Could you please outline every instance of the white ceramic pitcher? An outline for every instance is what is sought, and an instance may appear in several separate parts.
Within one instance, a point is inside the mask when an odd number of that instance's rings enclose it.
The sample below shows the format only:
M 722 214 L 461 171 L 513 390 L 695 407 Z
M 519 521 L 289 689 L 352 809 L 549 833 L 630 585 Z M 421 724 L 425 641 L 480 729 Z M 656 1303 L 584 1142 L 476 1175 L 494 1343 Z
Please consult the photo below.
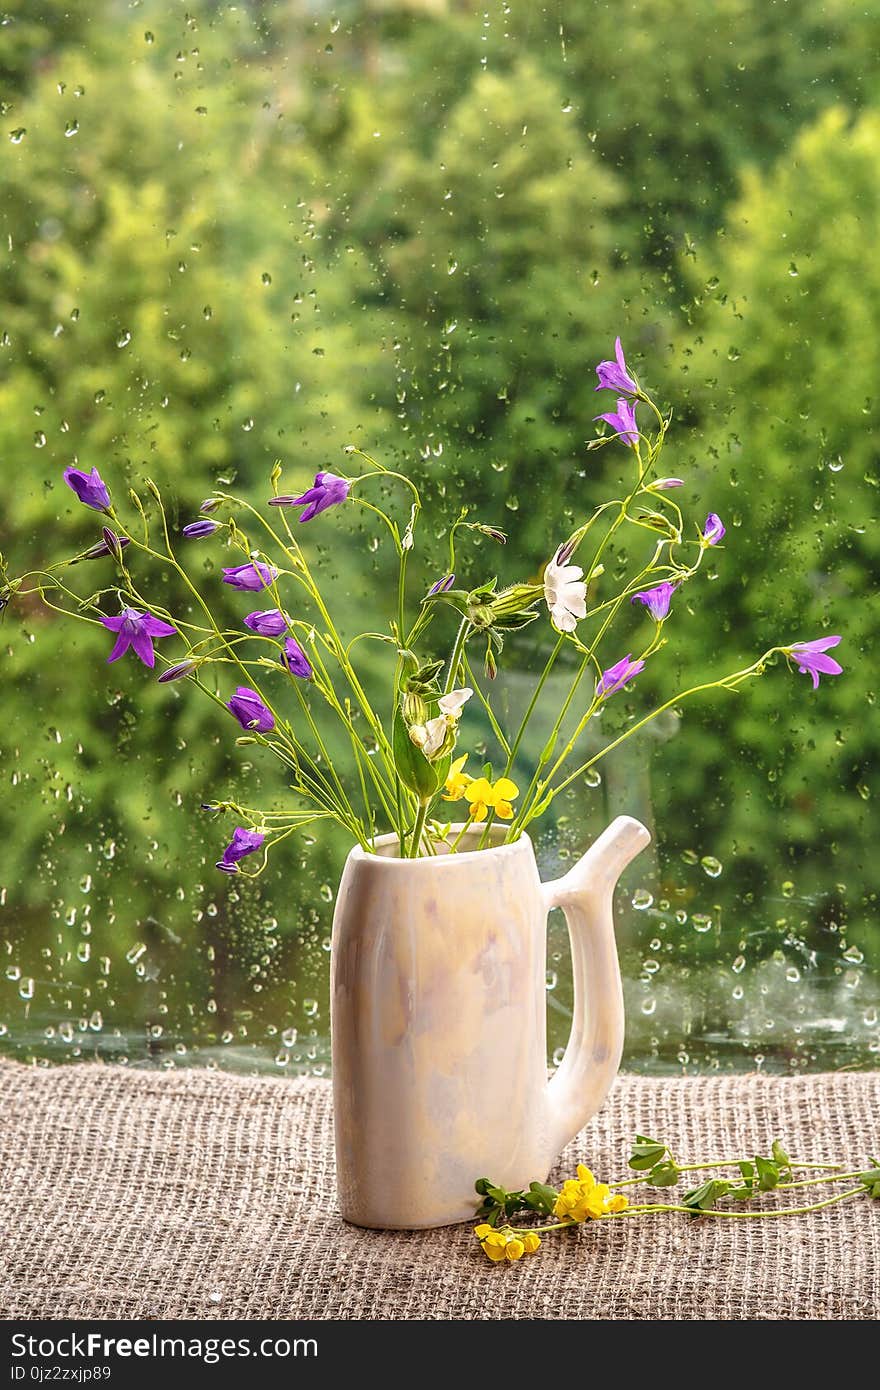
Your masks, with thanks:
M 426 1228 L 471 1218 L 476 1208 L 475 1180 L 483 1175 L 511 1189 L 544 1180 L 560 1150 L 600 1107 L 619 1069 L 624 1027 L 621 982 L 613 930 L 612 897 L 619 874 L 651 838 L 635 818 L 616 818 L 564 878 L 541 885 L 530 838 L 488 849 L 417 859 L 396 858 L 397 837 L 378 838 L 374 854 L 355 847 L 347 859 L 337 898 L 332 937 L 331 1028 L 339 1200 L 343 1217 L 356 1225 L 380 1228 Z M 566 914 L 573 960 L 575 1010 L 564 1059 L 548 1082 L 546 1059 L 546 916 L 555 905 Z

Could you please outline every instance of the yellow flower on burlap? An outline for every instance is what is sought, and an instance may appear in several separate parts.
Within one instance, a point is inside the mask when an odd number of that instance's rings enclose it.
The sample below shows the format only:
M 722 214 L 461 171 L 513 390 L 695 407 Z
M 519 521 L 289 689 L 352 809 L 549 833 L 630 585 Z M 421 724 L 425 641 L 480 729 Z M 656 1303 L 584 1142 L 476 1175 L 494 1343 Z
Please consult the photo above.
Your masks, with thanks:
M 484 1223 L 474 1228 L 474 1234 L 480 1241 L 484 1252 L 491 1261 L 496 1262 L 504 1261 L 515 1262 L 525 1254 L 534 1253 L 541 1245 L 540 1237 L 533 1232 L 515 1231 L 509 1226 L 498 1229 Z
M 612 1194 L 608 1184 L 597 1183 L 591 1171 L 584 1165 L 577 1165 L 577 1179 L 565 1180 L 554 1205 L 554 1213 L 558 1218 L 580 1223 L 590 1219 L 596 1219 L 625 1210 L 628 1204 L 627 1198 L 622 1194 Z

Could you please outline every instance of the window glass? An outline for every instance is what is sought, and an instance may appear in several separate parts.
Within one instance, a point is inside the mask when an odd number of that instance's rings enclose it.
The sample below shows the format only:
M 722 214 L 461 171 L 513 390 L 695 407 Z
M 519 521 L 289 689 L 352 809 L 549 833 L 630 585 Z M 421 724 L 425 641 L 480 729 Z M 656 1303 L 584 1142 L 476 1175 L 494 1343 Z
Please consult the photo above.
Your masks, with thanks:
M 625 450 L 585 451 L 598 409 L 593 368 L 621 334 L 630 360 L 674 418 L 666 459 L 689 509 L 723 515 L 728 536 L 674 612 L 664 650 L 602 725 L 611 733 L 678 688 L 741 666 L 771 645 L 840 632 L 843 675 L 820 686 L 782 667 L 741 694 L 718 693 L 673 708 L 560 798 L 534 838 L 545 878 L 562 872 L 616 813 L 635 813 L 652 828 L 653 847 L 628 870 L 616 904 L 628 1010 L 626 1066 L 647 1072 L 876 1065 L 880 1046 L 875 806 L 878 736 L 872 595 L 877 561 L 876 336 L 880 274 L 872 239 L 880 188 L 880 4 L 691 0 L 685 25 L 673 0 L 466 4 L 450 0 L 245 0 L 235 5 L 175 0 L 7 0 L 2 27 L 3 287 L 0 333 L 0 549 L 14 572 L 90 545 L 95 523 L 60 482 L 65 466 L 98 467 L 120 493 L 155 478 L 182 526 L 214 485 L 233 485 L 262 506 L 276 459 L 292 492 L 323 468 L 343 470 L 347 443 L 416 475 L 436 518 L 416 572 L 426 587 L 443 569 L 445 527 L 465 504 L 510 534 L 503 551 L 484 539 L 469 551 L 473 578 L 536 579 L 550 549 L 625 477 Z M 231 738 L 223 717 L 179 685 L 157 687 L 133 661 L 106 666 L 106 642 L 29 600 L 4 615 L 0 734 L 0 1049 L 22 1059 L 327 1072 L 329 943 L 335 888 L 348 845 L 334 829 L 289 841 L 254 885 L 215 872 L 227 827 L 199 807 L 240 786 L 252 805 L 284 795 L 275 768 Z M 368 518 L 337 512 L 307 538 L 345 632 L 360 630 L 368 592 L 381 600 L 394 580 L 393 556 Z M 508 641 L 496 695 L 513 717 L 526 705 L 553 638 L 543 623 Z M 548 962 L 549 1054 L 559 1057 L 571 1020 L 571 982 L 564 924 L 552 916 Z M 200 585 L 217 580 L 223 555 L 208 542 L 189 561 Z M 532 724 L 520 761 L 534 764 L 549 728 L 543 713 Z M 380 679 L 381 654 L 369 650 L 364 680 Z M 474 710 L 478 752 L 492 737 Z

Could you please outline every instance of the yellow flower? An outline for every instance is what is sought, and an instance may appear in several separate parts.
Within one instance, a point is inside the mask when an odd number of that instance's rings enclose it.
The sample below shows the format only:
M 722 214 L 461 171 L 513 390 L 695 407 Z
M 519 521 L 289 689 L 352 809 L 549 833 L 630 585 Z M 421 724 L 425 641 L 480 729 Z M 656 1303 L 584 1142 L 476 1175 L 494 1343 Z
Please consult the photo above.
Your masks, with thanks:
M 597 1183 L 591 1171 L 585 1165 L 577 1165 L 578 1178 L 564 1181 L 554 1207 L 554 1213 L 558 1218 L 580 1223 L 588 1219 L 598 1219 L 610 1213 L 625 1210 L 628 1201 L 623 1195 L 613 1195 L 607 1184 Z
M 516 1262 L 525 1254 L 534 1253 L 542 1243 L 536 1233 L 526 1232 L 519 1233 L 508 1225 L 498 1230 L 485 1223 L 474 1228 L 474 1233 L 479 1240 L 486 1255 L 493 1262 Z
M 510 779 L 503 777 L 492 785 L 484 776 L 470 781 L 463 793 L 470 804 L 470 816 L 475 821 L 485 821 L 490 809 L 494 809 L 497 816 L 503 819 L 510 819 L 513 815 L 512 801 L 518 794 L 519 789 Z
M 519 788 L 510 779 L 502 777 L 493 785 L 494 806 L 496 815 L 503 819 L 511 819 L 514 813 L 511 803 L 518 795 Z
M 465 796 L 467 787 L 473 780 L 468 774 L 463 772 L 463 767 L 467 760 L 467 753 L 453 762 L 450 767 L 445 783 L 445 791 L 443 799 L 447 801 L 456 801 L 461 799 Z
M 487 818 L 489 808 L 493 803 L 492 786 L 484 776 L 471 781 L 464 793 L 470 807 L 469 814 L 474 821 L 481 822 Z

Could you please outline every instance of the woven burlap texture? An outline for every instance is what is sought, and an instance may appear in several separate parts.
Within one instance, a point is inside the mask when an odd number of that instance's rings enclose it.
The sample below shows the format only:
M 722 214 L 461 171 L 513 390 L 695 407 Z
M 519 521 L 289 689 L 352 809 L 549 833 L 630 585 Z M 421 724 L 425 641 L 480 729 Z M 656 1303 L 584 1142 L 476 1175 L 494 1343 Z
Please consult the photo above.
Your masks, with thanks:
M 0 1312 L 3 1316 L 60 1318 L 603 1319 L 870 1319 L 880 1314 L 880 1203 L 862 1199 L 804 1217 L 755 1221 L 704 1219 L 667 1215 L 590 1224 L 576 1235 L 547 1240 L 539 1253 L 512 1266 L 490 1266 L 467 1225 L 413 1234 L 359 1231 L 344 1224 L 335 1211 L 330 1085 L 324 1080 L 243 1077 L 201 1070 L 141 1071 L 90 1064 L 38 1069 L 0 1062 Z M 603 1177 L 622 1176 L 629 1142 L 636 1131 L 664 1137 L 682 1160 L 767 1149 L 773 1137 L 784 1136 L 792 1153 L 805 1160 L 844 1155 L 858 1164 L 880 1149 L 880 1072 L 776 1079 L 761 1076 L 666 1079 L 621 1076 L 604 1108 L 562 1156 L 557 1179 L 585 1160 Z

